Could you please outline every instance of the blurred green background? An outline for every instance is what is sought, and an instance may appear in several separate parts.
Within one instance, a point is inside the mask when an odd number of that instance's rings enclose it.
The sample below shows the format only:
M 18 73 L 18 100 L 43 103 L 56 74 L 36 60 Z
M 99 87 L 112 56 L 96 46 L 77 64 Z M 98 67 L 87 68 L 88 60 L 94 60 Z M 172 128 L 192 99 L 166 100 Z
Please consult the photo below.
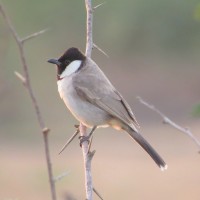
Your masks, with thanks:
M 200 170 L 199 172 L 200 159 L 197 146 L 184 135 L 161 123 L 161 119 L 154 113 L 139 103 L 136 98 L 139 95 L 155 105 L 173 120 L 184 126 L 189 126 L 199 139 L 199 118 L 194 118 L 192 113 L 199 115 L 200 89 L 200 2 L 196 0 L 123 0 L 107 0 L 105 5 L 96 10 L 94 16 L 93 36 L 95 43 L 109 55 L 109 59 L 96 50 L 93 51 L 93 58 L 131 105 L 141 126 L 141 132 L 158 151 L 168 164 L 169 168 L 166 172 L 161 173 L 144 151 L 129 139 L 126 135 L 111 129 L 101 129 L 96 131 L 93 146 L 97 151 L 93 161 L 94 185 L 105 199 L 125 199 L 184 200 L 188 199 L 199 200 Z M 58 153 L 65 140 L 70 137 L 74 130 L 73 126 L 77 122 L 66 109 L 57 92 L 56 79 L 56 73 L 54 67 L 46 62 L 49 58 L 58 57 L 69 47 L 75 46 L 84 51 L 85 47 L 85 29 L 86 19 L 84 1 L 77 0 L 69 1 L 37 0 L 33 1 L 23 0 L 1 0 L 19 35 L 23 37 L 43 29 L 50 29 L 46 33 L 26 43 L 25 48 L 33 88 L 47 125 L 51 129 L 50 138 L 52 160 L 55 175 L 70 170 L 69 176 L 57 183 L 58 199 L 66 199 L 66 194 L 71 193 L 78 199 L 84 199 L 84 177 L 82 167 L 81 150 L 76 139 L 60 157 Z M 26 90 L 15 76 L 14 71 L 22 72 L 18 49 L 4 22 L 0 16 L 0 176 L 0 200 L 11 199 L 50 199 L 47 174 L 43 146 L 43 142 L 32 105 Z M 97 5 L 103 1 L 95 0 L 92 5 Z

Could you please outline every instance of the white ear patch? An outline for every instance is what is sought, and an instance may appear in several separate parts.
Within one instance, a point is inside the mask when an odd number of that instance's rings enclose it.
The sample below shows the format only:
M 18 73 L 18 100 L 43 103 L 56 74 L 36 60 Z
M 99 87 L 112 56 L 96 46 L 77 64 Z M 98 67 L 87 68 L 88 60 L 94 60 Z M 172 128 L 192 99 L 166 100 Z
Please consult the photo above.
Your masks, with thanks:
M 65 77 L 66 76 L 68 76 L 72 74 L 76 71 L 78 70 L 81 65 L 81 60 L 75 60 L 69 64 L 65 69 L 60 76 L 61 79 Z

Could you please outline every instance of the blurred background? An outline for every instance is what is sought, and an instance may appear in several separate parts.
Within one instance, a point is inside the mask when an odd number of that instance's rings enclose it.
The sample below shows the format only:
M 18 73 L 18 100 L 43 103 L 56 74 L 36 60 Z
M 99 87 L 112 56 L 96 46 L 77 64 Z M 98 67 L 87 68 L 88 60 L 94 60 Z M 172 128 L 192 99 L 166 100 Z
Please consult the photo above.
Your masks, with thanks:
M 135 97 L 140 96 L 149 102 L 153 104 L 173 120 L 184 127 L 190 127 L 196 137 L 200 139 L 200 119 L 192 114 L 198 114 L 198 107 L 200 100 L 200 4 L 199 0 L 132 0 L 107 0 L 105 5 L 95 11 L 94 18 L 93 35 L 95 43 L 109 55 L 108 59 L 97 50 L 93 50 L 93 58 L 130 104 L 141 126 L 141 131 L 145 137 L 155 148 L 168 164 L 168 170 L 162 173 L 144 151 L 124 133 L 109 129 L 100 129 L 96 131 L 92 148 L 97 151 L 92 163 L 94 186 L 105 199 L 170 200 L 199 200 L 200 192 L 200 157 L 197 146 L 185 135 L 162 123 L 161 119 L 157 114 L 140 104 Z M 65 171 L 70 171 L 69 175 L 56 184 L 59 199 L 66 199 L 66 194 L 71 194 L 78 199 L 84 199 L 84 177 L 82 163 L 82 155 L 77 138 L 62 155 L 57 155 L 64 142 L 74 133 L 74 126 L 77 122 L 66 109 L 57 92 L 56 77 L 56 69 L 45 61 L 51 58 L 58 57 L 68 48 L 73 46 L 78 47 L 83 51 L 85 50 L 85 29 L 86 19 L 84 1 L 55 1 L 51 0 L 35 1 L 20 0 L 16 1 L 8 0 L 1 0 L 19 35 L 23 37 L 43 29 L 50 28 L 46 33 L 26 43 L 25 47 L 32 85 L 47 126 L 51 129 L 50 138 L 50 149 L 55 177 Z M 14 199 L 21 200 L 50 199 L 48 179 L 44 154 L 43 140 L 29 96 L 19 80 L 14 76 L 14 71 L 22 72 L 18 49 L 5 23 L 0 16 L 0 186 L 0 200 Z M 99 0 L 94 0 L 93 6 L 103 2 Z

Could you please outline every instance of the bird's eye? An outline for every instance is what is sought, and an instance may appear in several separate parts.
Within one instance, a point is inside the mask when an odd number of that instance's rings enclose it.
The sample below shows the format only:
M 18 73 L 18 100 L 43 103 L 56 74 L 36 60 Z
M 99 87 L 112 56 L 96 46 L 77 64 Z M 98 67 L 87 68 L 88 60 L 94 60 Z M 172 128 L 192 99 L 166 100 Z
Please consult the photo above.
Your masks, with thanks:
M 66 66 L 70 64 L 69 63 L 72 61 L 68 60 L 65 60 L 65 64 Z

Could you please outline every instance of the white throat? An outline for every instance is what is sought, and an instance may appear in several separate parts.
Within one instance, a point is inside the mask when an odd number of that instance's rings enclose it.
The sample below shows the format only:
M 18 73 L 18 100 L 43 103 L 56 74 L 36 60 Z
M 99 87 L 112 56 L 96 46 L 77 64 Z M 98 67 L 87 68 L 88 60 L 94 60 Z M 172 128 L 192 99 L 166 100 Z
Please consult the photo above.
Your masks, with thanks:
M 65 77 L 65 76 L 69 76 L 75 72 L 80 68 L 81 64 L 81 60 L 75 60 L 69 64 L 65 69 L 60 76 L 61 79 Z

